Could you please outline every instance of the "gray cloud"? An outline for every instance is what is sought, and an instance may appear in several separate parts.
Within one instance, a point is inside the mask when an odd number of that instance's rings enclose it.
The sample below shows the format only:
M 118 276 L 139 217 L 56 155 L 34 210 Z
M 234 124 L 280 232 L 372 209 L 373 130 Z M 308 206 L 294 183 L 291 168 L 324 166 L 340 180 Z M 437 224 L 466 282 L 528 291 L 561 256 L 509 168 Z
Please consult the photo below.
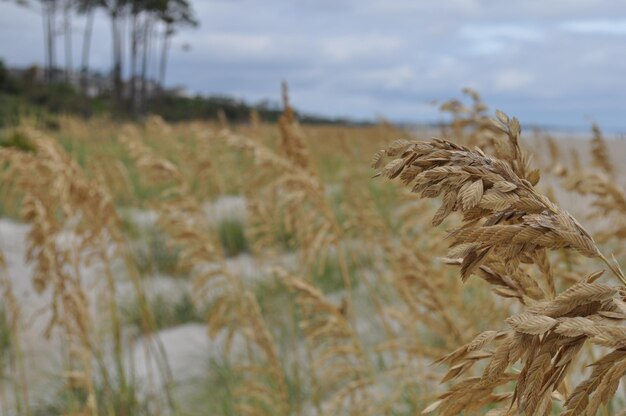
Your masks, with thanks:
M 563 29 L 574 32 L 584 34 L 615 35 L 626 35 L 626 19 L 594 19 L 590 20 L 578 20 L 566 22 L 561 25 Z
M 294 104 L 304 110 L 330 115 L 372 117 L 381 114 L 389 118 L 404 121 L 425 121 L 440 118 L 431 102 L 459 96 L 461 88 L 468 86 L 478 89 L 492 107 L 502 109 L 526 122 L 583 127 L 593 118 L 608 128 L 626 131 L 626 122 L 622 114 L 626 109 L 626 59 L 623 52 L 626 21 L 613 16 L 626 16 L 626 3 L 607 0 L 552 1 L 532 0 L 513 4 L 491 0 L 454 0 L 436 1 L 390 0 L 195 0 L 194 5 L 202 24 L 199 29 L 183 31 L 174 39 L 168 83 L 172 85 L 185 85 L 193 92 L 231 94 L 251 100 L 278 97 L 280 80 L 290 82 Z M 42 61 L 40 18 L 35 13 L 0 2 L 0 56 L 14 64 L 23 65 Z M 104 16 L 100 16 L 94 41 L 93 64 L 104 71 L 110 56 L 109 28 Z M 78 32 L 84 23 L 77 19 L 75 26 Z M 191 45 L 191 50 L 186 52 L 182 46 Z

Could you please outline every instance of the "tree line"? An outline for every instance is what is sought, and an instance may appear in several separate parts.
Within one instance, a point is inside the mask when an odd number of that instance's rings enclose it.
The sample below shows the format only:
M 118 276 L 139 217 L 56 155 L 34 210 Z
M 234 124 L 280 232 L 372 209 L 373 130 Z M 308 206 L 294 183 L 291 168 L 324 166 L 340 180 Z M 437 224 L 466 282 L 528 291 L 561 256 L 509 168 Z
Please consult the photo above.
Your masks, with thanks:
M 140 110 L 146 103 L 148 92 L 148 81 L 151 73 L 161 88 L 165 82 L 171 39 L 181 28 L 198 26 L 198 21 L 188 0 L 15 0 L 17 4 L 40 13 L 42 20 L 45 57 L 44 73 L 46 82 L 51 83 L 58 81 L 57 76 L 59 72 L 64 73 L 65 81 L 69 82 L 74 70 L 72 39 L 74 32 L 73 19 L 78 16 L 83 18 L 81 55 L 80 60 L 80 84 L 82 92 L 86 91 L 90 69 L 89 61 L 94 23 L 94 19 L 97 13 L 103 13 L 109 20 L 112 39 L 112 60 L 111 65 L 112 97 L 117 104 L 128 103 L 134 111 Z M 63 40 L 65 63 L 60 66 L 57 60 L 57 48 L 59 39 Z M 159 68 L 150 68 L 150 64 L 156 56 Z M 125 71 L 128 75 L 128 90 L 124 89 L 124 76 Z

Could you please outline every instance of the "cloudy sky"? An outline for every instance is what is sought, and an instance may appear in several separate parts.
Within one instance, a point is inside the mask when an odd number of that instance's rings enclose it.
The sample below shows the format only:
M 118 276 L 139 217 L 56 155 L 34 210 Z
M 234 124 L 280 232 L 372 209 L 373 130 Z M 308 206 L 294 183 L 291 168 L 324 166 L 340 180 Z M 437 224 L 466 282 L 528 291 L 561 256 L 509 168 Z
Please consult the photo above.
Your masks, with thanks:
M 381 115 L 393 120 L 413 122 L 438 120 L 440 116 L 432 103 L 460 96 L 460 90 L 467 85 L 480 91 L 489 105 L 519 117 L 522 122 L 584 129 L 593 119 L 608 130 L 626 132 L 626 2 L 611 0 L 529 0 L 521 2 L 484 0 L 192 0 L 202 26 L 181 32 L 174 40 L 168 75 L 168 85 L 186 85 L 191 92 L 229 94 L 251 101 L 278 98 L 280 80 L 289 81 L 295 106 L 302 110 L 325 115 L 371 118 Z M 0 1 L 0 57 L 12 65 L 26 65 L 43 61 L 41 20 L 37 13 Z M 110 34 L 106 19 L 101 15 L 96 26 L 92 62 L 95 67 L 105 70 L 110 60 Z M 83 22 L 75 20 L 77 38 Z M 77 39 L 75 57 L 80 49 Z

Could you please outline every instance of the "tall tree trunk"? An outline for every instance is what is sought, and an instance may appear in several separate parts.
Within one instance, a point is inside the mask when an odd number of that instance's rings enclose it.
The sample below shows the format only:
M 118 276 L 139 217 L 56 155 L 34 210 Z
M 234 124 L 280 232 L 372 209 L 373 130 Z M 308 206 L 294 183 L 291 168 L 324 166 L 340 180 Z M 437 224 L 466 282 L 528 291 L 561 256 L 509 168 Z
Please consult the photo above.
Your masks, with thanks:
M 47 77 L 49 83 L 55 80 L 54 72 L 56 65 L 56 52 L 55 48 L 56 38 L 56 30 L 55 26 L 56 20 L 56 0 L 45 0 L 45 12 L 44 12 L 46 23 L 46 28 L 47 46 L 46 44 L 48 58 L 47 67 Z
M 49 34 L 51 61 L 50 60 L 52 79 L 55 82 L 57 77 L 56 71 L 57 67 L 56 54 L 57 32 L 57 26 L 56 28 L 57 21 L 56 17 L 57 9 L 57 0 L 49 0 L 51 7 L 51 11 L 49 15 L 50 21 L 49 26 L 50 32 L 50 36 Z
M 170 24 L 166 24 L 163 34 L 161 49 L 161 57 L 159 75 L 159 87 L 161 91 L 165 89 L 165 81 L 167 61 L 167 57 L 169 50 L 169 45 L 172 33 L 171 26 Z
M 49 61 L 49 71 L 50 81 L 54 81 L 55 76 L 54 71 L 56 64 L 56 56 L 55 45 L 56 37 L 54 25 L 55 24 L 53 16 L 53 12 L 52 7 L 48 13 L 48 30 L 49 32 L 48 37 Z
M 72 39 L 71 16 L 71 7 L 72 5 L 71 0 L 66 0 L 64 7 L 64 27 L 65 49 L 65 80 L 68 84 L 71 80 L 70 79 L 73 65 L 72 60 Z
M 146 112 L 147 102 L 147 82 L 150 51 L 152 34 L 152 19 L 148 16 L 144 19 L 142 40 L 143 46 L 141 68 L 141 84 L 140 101 L 142 112 Z
M 112 71 L 114 100 L 116 105 L 121 104 L 122 92 L 122 77 L 121 48 L 119 24 L 119 17 L 117 11 L 114 11 L 111 15 L 112 39 L 112 43 L 113 67 Z
M 87 94 L 88 80 L 89 60 L 89 56 L 93 27 L 95 8 L 96 7 L 90 6 L 87 12 L 87 16 L 85 26 L 83 38 L 82 52 L 81 75 L 81 87 L 83 94 Z
M 137 112 L 137 90 L 136 86 L 137 64 L 138 40 L 139 36 L 138 21 L 138 13 L 133 11 L 131 21 L 131 46 L 130 79 L 130 100 L 133 112 L 136 114 Z
M 41 11 L 42 19 L 44 40 L 45 62 L 44 76 L 47 83 L 51 82 L 50 62 L 51 58 L 50 49 L 50 36 L 49 23 L 50 21 L 48 16 L 49 12 L 49 7 L 47 2 L 43 2 Z

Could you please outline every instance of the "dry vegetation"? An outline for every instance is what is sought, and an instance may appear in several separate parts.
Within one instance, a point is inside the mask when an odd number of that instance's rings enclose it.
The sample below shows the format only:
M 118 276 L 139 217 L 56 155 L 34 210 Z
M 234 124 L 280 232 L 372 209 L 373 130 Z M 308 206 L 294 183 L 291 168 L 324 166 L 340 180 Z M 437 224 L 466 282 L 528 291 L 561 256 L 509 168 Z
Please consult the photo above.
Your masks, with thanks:
M 44 129 L 29 121 L 3 133 L 0 240 L 6 252 L 0 258 L 0 415 L 412 415 L 416 414 L 563 415 L 625 414 L 626 391 L 621 379 L 626 373 L 626 279 L 619 265 L 626 237 L 626 193 L 609 142 L 595 125 L 585 154 L 579 156 L 567 143 L 536 133 L 524 140 L 518 120 L 498 111 L 493 119 L 477 94 L 469 90 L 470 106 L 454 100 L 441 106 L 452 120 L 438 132 L 402 131 L 384 122 L 370 127 L 299 126 L 284 91 L 285 111 L 277 126 L 264 124 L 253 114 L 248 125 L 230 126 L 228 122 L 169 125 L 154 117 L 139 125 L 119 125 L 100 119 L 87 122 L 62 117 L 56 130 Z M 14 226 L 24 230 L 22 240 L 9 233 Z M 203 343 L 191 343 L 199 327 Z M 412 137 L 422 135 L 443 137 L 421 141 Z M 530 140 L 535 155 L 524 145 Z M 564 209 L 574 208 L 577 219 Z

